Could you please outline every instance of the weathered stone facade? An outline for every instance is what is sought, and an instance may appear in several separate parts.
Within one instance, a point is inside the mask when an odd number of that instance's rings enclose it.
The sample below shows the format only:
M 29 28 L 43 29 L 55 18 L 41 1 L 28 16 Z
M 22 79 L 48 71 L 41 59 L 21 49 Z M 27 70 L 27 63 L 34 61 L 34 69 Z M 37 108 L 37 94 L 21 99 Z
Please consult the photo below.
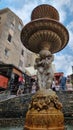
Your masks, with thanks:
M 19 59 L 21 51 L 21 43 L 20 39 L 19 35 L 20 37 L 20 31 L 18 27 L 20 23 L 22 28 L 23 27 L 23 23 L 22 22 L 13 12 L 8 9 L 3 9 L 5 10 L 0 11 L 1 21 L 2 30 L 0 42 L 0 46 L 2 47 L 2 51 L 0 52 L 1 54 L 2 62 L 7 63 L 11 63 L 17 66 L 18 66 L 19 62 Z M 10 40 L 8 40 L 8 36 L 10 35 Z M 8 49 L 6 51 L 8 52 L 6 53 L 5 54 L 5 49 Z
M 20 36 L 21 30 L 23 27 L 23 23 L 21 19 L 14 13 L 10 10 L 10 9 L 6 8 L 2 10 L 0 10 L 0 62 L 9 64 L 13 64 L 14 65 L 23 71 L 24 71 L 25 66 L 29 66 L 30 64 L 30 66 L 34 64 L 34 60 L 33 56 L 34 57 L 32 52 L 28 51 L 23 45 L 21 42 Z
M 24 124 L 24 120 L 26 115 L 26 113 L 28 109 L 29 103 L 31 100 L 32 95 L 31 94 L 27 94 L 22 96 L 17 97 L 4 101 L 0 102 L 0 126 L 5 125 L 7 126 L 9 123 L 10 121 L 10 125 L 19 125 L 17 124 L 22 125 Z M 73 91 L 64 91 L 62 92 L 57 92 L 58 98 L 59 96 L 59 101 L 63 104 L 63 108 L 62 110 L 64 114 L 65 120 L 66 123 L 67 121 L 69 125 L 69 122 L 72 126 L 73 124 Z M 12 124 L 11 122 L 12 119 Z

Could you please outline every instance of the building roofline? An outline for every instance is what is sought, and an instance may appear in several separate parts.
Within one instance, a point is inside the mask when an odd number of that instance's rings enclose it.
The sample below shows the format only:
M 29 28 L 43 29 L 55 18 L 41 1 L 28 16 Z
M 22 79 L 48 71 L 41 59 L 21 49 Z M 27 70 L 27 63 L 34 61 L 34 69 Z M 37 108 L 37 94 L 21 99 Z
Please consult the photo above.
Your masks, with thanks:
M 0 10 L 0 14 L 5 13 L 9 11 L 13 13 L 20 21 L 23 25 L 23 23 L 22 19 L 20 19 L 20 17 L 14 13 L 11 9 L 7 8 L 5 8 Z

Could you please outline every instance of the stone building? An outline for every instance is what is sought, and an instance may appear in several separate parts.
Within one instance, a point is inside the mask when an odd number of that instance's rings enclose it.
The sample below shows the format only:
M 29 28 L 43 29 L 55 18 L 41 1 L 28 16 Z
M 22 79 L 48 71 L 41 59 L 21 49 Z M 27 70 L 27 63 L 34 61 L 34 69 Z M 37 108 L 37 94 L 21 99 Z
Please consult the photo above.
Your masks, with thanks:
M 25 48 L 22 44 L 20 38 L 20 34 L 21 30 L 23 27 L 23 23 L 21 19 L 14 13 L 8 8 L 6 8 L 1 10 L 0 11 L 0 63 L 3 63 L 12 64 L 19 68 L 20 69 L 24 72 L 25 71 L 25 67 L 32 66 L 33 66 L 35 57 L 35 54 L 34 54 Z

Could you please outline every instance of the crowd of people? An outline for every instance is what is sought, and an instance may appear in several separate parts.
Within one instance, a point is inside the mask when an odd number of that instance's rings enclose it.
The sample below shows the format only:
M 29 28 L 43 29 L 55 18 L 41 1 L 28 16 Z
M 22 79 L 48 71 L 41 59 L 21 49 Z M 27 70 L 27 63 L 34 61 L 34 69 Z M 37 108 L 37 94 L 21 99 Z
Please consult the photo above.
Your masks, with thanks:
M 73 90 L 70 76 L 65 77 L 63 72 L 62 74 L 59 79 L 60 80 L 56 80 L 56 78 L 54 77 L 52 85 L 52 89 L 55 91 L 63 90 L 61 91 L 69 90 Z
M 14 83 L 14 76 L 13 74 L 10 82 L 10 91 L 11 95 L 14 94 L 14 91 L 17 96 L 25 93 L 33 93 L 31 94 L 36 93 L 37 90 L 39 89 L 37 81 L 33 81 L 30 86 L 30 84 L 29 83 L 29 87 L 27 87 L 25 81 L 26 83 L 25 78 L 23 74 L 21 75 L 20 75 L 18 79 L 18 82 L 15 86 Z M 65 77 L 64 74 L 63 72 L 59 79 L 58 81 L 55 76 L 53 79 L 52 86 L 51 85 L 52 90 L 56 91 L 63 90 L 61 91 L 69 90 L 73 90 L 70 76 Z M 31 90 L 28 90 L 29 89 Z
M 19 80 L 19 86 L 17 91 L 17 95 L 22 94 L 24 93 L 25 89 L 25 81 L 24 76 L 20 76 L 18 80 Z M 33 95 L 33 93 L 37 93 L 36 92 L 38 88 L 37 89 L 37 84 L 35 80 L 33 83 L 32 81 L 31 89 L 30 91 Z
M 29 82 L 27 86 L 26 83 L 26 81 L 24 75 L 22 74 L 20 75 L 16 84 L 14 82 L 14 78 L 15 80 L 14 74 L 12 74 L 10 82 L 10 83 L 9 87 L 10 85 L 9 90 L 11 95 L 18 95 L 16 96 L 21 95 L 25 93 L 35 93 L 38 89 L 37 82 L 35 80 L 30 83 L 29 85 Z

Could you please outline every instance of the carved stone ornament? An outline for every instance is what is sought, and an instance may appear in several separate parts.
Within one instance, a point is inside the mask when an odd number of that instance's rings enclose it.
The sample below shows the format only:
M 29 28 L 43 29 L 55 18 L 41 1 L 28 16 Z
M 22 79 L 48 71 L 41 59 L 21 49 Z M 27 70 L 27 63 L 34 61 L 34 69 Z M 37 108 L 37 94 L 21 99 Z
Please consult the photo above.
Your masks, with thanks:
M 52 90 L 40 90 L 42 91 L 38 91 L 33 97 L 31 102 L 29 106 L 29 111 L 27 113 L 25 124 L 24 128 L 26 129 L 24 130 L 63 130 L 65 129 L 64 124 L 64 117 L 62 112 L 60 111 L 62 107 L 62 104 L 58 101 L 58 97 L 56 96 L 55 92 L 52 92 Z

